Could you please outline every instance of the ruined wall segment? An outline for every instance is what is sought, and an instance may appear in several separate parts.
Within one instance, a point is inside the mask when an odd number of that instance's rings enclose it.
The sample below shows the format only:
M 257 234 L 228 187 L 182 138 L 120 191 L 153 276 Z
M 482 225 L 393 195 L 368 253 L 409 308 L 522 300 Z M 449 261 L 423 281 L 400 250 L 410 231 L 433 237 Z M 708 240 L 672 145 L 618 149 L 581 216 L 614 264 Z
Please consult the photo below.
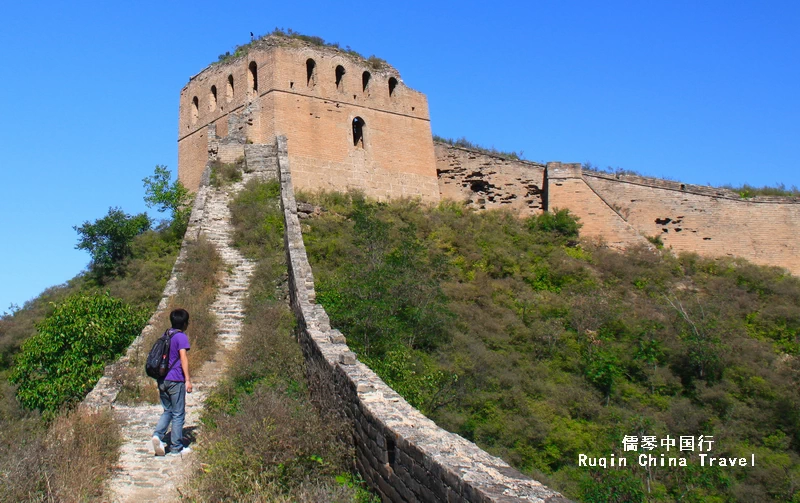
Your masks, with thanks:
M 676 252 L 693 252 L 706 256 L 739 256 L 758 264 L 784 267 L 794 274 L 800 274 L 800 254 L 798 249 L 800 230 L 800 199 L 770 197 L 740 198 L 738 194 L 724 189 L 692 185 L 646 177 L 607 174 L 585 171 L 583 177 L 587 184 L 618 210 L 639 233 L 646 236 L 660 236 L 666 247 Z
M 350 352 L 343 335 L 331 326 L 325 310 L 316 303 L 313 275 L 306 254 L 294 194 L 286 140 L 278 138 L 278 167 L 281 184 L 281 203 L 284 215 L 289 290 L 292 309 L 297 320 L 297 334 L 307 362 L 310 390 L 331 419 L 344 420 L 351 430 L 356 452 L 358 469 L 367 482 L 388 502 L 498 502 L 533 501 L 545 503 L 568 502 L 560 494 L 523 475 L 498 458 L 492 456 L 461 437 L 443 430 L 411 406 Z
M 239 116 L 244 126 L 244 142 L 271 143 L 280 134 L 288 137 L 295 184 L 299 189 L 318 190 L 360 189 L 369 195 L 381 199 L 392 197 L 418 197 L 429 202 L 439 201 L 439 194 L 427 102 L 424 95 L 405 86 L 396 70 L 385 64 L 373 65 L 361 58 L 333 48 L 313 46 L 301 41 L 284 37 L 269 37 L 254 44 L 246 55 L 225 64 L 215 63 L 193 78 L 181 92 L 179 130 L 179 177 L 190 189 L 195 190 L 208 152 L 208 146 L 203 144 L 203 130 L 212 124 L 218 125 L 218 136 L 224 137 L 219 126 L 230 123 L 229 116 Z
M 546 165 L 545 196 L 545 210 L 552 211 L 559 209 L 566 209 L 579 218 L 582 225 L 580 232 L 581 237 L 602 242 L 610 247 L 622 249 L 638 244 L 647 244 L 646 240 L 634 227 L 629 224 L 621 214 L 583 179 L 580 164 L 566 164 L 551 162 Z
M 525 216 L 542 213 L 543 209 L 543 190 L 545 165 L 533 162 L 510 159 L 476 150 L 452 146 L 444 143 L 435 143 L 435 151 L 439 190 L 442 198 L 462 202 L 473 209 L 492 209 L 505 208 Z

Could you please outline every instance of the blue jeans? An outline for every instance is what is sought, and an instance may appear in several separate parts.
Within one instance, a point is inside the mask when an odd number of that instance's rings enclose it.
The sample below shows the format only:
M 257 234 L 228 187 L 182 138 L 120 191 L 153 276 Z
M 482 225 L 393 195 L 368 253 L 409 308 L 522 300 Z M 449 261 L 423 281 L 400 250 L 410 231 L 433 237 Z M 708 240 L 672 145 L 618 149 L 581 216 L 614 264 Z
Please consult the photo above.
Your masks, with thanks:
M 184 447 L 182 442 L 185 413 L 185 399 L 186 393 L 185 382 L 177 381 L 164 381 L 159 384 L 160 397 L 164 411 L 157 425 L 154 433 L 159 439 L 163 439 L 170 424 L 172 425 L 171 440 L 169 447 L 171 452 L 180 452 Z

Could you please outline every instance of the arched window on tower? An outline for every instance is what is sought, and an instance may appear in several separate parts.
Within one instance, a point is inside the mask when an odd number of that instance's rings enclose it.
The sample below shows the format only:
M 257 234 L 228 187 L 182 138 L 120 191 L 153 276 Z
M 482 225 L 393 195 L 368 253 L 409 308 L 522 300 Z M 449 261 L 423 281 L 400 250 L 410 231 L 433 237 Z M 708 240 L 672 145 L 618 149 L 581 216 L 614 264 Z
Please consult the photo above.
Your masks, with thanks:
M 232 101 L 234 97 L 234 79 L 232 75 L 229 75 L 227 81 L 227 90 L 226 97 L 228 102 Z
M 307 87 L 313 87 L 315 83 L 315 74 L 316 64 L 313 59 L 309 58 L 306 62 L 307 78 Z
M 339 89 L 342 82 L 343 76 L 346 74 L 344 66 L 338 65 L 335 70 L 336 81 L 336 85 L 337 89 Z
M 397 79 L 393 77 L 391 77 L 388 82 L 389 96 L 391 97 L 393 94 L 398 83 Z
M 257 66 L 256 62 L 252 61 L 249 65 L 248 79 L 250 86 L 250 90 L 255 94 L 258 90 L 258 85 Z
M 217 104 L 217 89 L 215 85 L 212 85 L 210 89 L 209 100 L 209 111 L 213 111 L 216 110 Z
M 371 76 L 370 72 L 366 71 L 364 71 L 362 75 L 362 89 L 365 93 L 366 91 L 371 78 Z
M 194 96 L 192 100 L 191 113 L 191 122 L 193 126 L 197 121 L 199 116 L 199 101 L 197 96 Z
M 364 128 L 366 124 L 364 120 L 360 117 L 355 117 L 352 122 L 353 136 L 353 142 L 354 146 L 364 149 Z

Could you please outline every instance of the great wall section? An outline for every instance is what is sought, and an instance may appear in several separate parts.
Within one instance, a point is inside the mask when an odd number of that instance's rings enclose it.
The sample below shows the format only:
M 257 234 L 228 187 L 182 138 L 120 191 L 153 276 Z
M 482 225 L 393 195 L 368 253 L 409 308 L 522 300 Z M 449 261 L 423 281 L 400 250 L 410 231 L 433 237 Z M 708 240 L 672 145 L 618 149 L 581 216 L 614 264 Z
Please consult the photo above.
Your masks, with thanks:
M 445 431 L 407 403 L 349 350 L 344 335 L 332 327 L 324 309 L 315 302 L 313 273 L 307 259 L 294 196 L 286 139 L 280 136 L 274 145 L 254 145 L 239 141 L 235 136 L 223 139 L 224 148 L 245 158 L 244 180 L 222 190 L 208 185 L 208 169 L 200 185 L 181 253 L 156 312 L 139 337 L 131 344 L 126 355 L 111 365 L 82 405 L 94 409 L 110 408 L 122 426 L 124 443 L 120 451 L 119 468 L 109 483 L 109 497 L 114 502 L 180 501 L 179 482 L 190 474 L 192 453 L 184 457 L 154 457 L 150 441 L 154 423 L 160 414 L 160 405 L 121 405 L 114 402 L 121 386 L 115 377 L 119 369 L 143 353 L 142 342 L 152 332 L 160 330 L 157 320 L 170 308 L 170 299 L 177 291 L 186 242 L 205 236 L 221 254 L 228 269 L 211 310 L 217 319 L 219 348 L 215 357 L 194 374 L 195 391 L 187 396 L 187 427 L 197 431 L 203 400 L 219 379 L 229 353 L 237 344 L 243 316 L 243 302 L 253 265 L 230 246 L 231 224 L 227 204 L 243 185 L 254 177 L 280 180 L 290 300 L 297 322 L 296 333 L 305 355 L 311 391 L 327 417 L 334 417 L 349 425 L 359 473 L 385 501 L 400 502 L 497 502 L 526 501 L 555 503 L 568 500 L 457 435 Z
M 186 243 L 203 237 L 213 244 L 225 264 L 216 297 L 210 309 L 217 322 L 217 351 L 213 358 L 192 372 L 194 391 L 186 396 L 186 431 L 197 430 L 204 399 L 218 381 L 226 364 L 226 357 L 236 347 L 241 331 L 244 314 L 243 304 L 255 265 L 230 245 L 231 230 L 228 202 L 252 178 L 272 178 L 276 176 L 274 166 L 262 155 L 257 164 L 245 173 L 242 181 L 221 189 L 215 189 L 206 183 L 198 190 L 181 251 L 157 308 L 147 325 L 122 358 L 107 368 L 104 375 L 81 404 L 90 409 L 111 409 L 120 425 L 123 438 L 118 468 L 108 484 L 108 498 L 115 502 L 171 502 L 180 500 L 179 485 L 187 480 L 191 468 L 187 459 L 194 455 L 154 457 L 150 440 L 156 422 L 162 411 L 161 405 L 150 404 L 124 405 L 115 402 L 122 386 L 117 376 L 133 362 L 141 362 L 149 349 L 142 343 L 165 329 L 158 323 L 172 307 L 171 300 L 177 293 L 183 263 L 186 259 Z
M 233 271 L 221 291 L 216 313 L 225 348 L 209 367 L 191 399 L 198 410 L 207 389 L 214 385 L 224 364 L 224 353 L 235 345 L 250 265 L 232 252 L 227 242 L 229 227 L 226 204 L 231 194 L 208 187 L 208 165 L 212 159 L 230 163 L 243 156 L 252 176 L 280 179 L 291 305 L 298 323 L 297 334 L 306 358 L 311 389 L 326 412 L 350 425 L 360 474 L 386 502 L 566 501 L 561 495 L 528 478 L 466 440 L 441 429 L 407 403 L 349 351 L 345 336 L 332 327 L 324 309 L 315 302 L 314 277 L 306 257 L 293 190 L 358 189 L 375 198 L 416 197 L 430 204 L 449 198 L 479 210 L 505 208 L 523 216 L 566 208 L 580 218 L 582 238 L 618 248 L 649 244 L 648 239 L 657 236 L 673 252 L 692 252 L 708 256 L 734 256 L 800 273 L 800 199 L 758 197 L 744 200 L 731 191 L 637 176 L 621 176 L 584 170 L 577 164 L 528 162 L 433 142 L 425 96 L 405 86 L 396 70 L 387 65 L 376 68 L 365 61 L 332 48 L 314 46 L 294 40 L 266 40 L 241 58 L 211 66 L 193 78 L 181 92 L 178 144 L 180 180 L 198 194 L 186 239 L 194 239 L 201 233 L 216 236 L 214 242 Z M 165 481 L 186 469 L 179 459 L 155 462 L 146 447 L 150 435 L 144 423 L 158 416 L 156 408 L 134 410 L 113 404 L 116 393 L 112 367 L 84 402 L 93 407 L 112 407 L 123 422 L 126 442 L 120 463 L 122 469 L 110 483 L 116 501 L 147 501 Z M 180 256 L 158 310 L 166 310 L 180 270 Z M 121 361 L 142 350 L 138 346 L 158 314 Z M 162 500 L 178 500 L 175 491 Z

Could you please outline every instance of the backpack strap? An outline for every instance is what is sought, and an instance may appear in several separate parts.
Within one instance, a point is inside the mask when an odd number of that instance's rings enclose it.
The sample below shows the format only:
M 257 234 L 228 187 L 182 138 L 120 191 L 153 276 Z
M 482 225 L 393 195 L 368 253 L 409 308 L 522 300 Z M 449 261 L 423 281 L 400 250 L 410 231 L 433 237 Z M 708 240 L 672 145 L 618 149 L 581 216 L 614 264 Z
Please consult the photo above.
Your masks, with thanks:
M 172 336 L 181 330 L 170 328 L 165 331 L 164 336 L 167 338 L 166 351 L 168 358 L 171 351 L 171 340 Z M 180 355 L 173 364 L 168 367 L 165 378 L 169 373 L 180 360 Z

